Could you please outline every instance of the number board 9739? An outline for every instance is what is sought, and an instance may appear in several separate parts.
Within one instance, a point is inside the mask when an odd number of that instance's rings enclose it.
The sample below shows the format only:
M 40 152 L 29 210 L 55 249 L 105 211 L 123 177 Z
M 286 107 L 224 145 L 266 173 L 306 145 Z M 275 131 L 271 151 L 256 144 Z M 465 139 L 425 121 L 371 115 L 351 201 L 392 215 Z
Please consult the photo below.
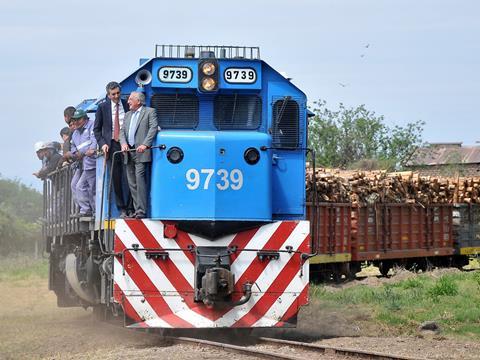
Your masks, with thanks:
M 235 68 L 231 67 L 224 70 L 224 78 L 227 83 L 250 84 L 256 83 L 257 75 L 255 69 L 251 68 Z
M 192 79 L 192 71 L 189 67 L 165 66 L 158 69 L 158 77 L 161 82 L 168 83 L 189 83 Z

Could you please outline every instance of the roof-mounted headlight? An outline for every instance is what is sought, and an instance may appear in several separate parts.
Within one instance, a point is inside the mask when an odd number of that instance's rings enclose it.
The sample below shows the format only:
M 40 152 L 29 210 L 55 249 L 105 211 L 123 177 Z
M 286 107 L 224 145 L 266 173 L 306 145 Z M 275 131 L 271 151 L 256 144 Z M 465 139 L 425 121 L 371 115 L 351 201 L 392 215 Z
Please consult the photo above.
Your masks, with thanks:
M 202 81 L 201 86 L 203 90 L 207 91 L 211 91 L 216 89 L 216 82 L 213 78 L 207 77 L 205 77 Z
M 204 75 L 205 75 L 209 76 L 215 73 L 216 69 L 216 67 L 214 63 L 210 62 L 206 62 L 201 65 L 201 69 Z
M 217 91 L 219 86 L 219 64 L 217 60 L 213 58 L 209 58 L 207 59 L 201 59 L 198 64 L 198 88 L 200 92 L 208 93 Z

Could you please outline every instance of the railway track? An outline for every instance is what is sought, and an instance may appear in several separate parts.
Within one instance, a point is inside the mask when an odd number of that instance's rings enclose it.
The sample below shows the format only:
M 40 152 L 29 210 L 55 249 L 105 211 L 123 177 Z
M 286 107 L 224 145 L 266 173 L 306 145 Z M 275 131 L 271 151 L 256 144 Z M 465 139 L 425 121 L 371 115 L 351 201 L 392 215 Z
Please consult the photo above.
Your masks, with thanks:
M 191 344 L 221 349 L 228 352 L 250 356 L 258 358 L 271 359 L 304 360 L 310 358 L 327 357 L 331 359 L 342 358 L 356 358 L 371 359 L 394 360 L 419 360 L 423 358 L 417 358 L 393 355 L 388 354 L 354 349 L 334 347 L 280 339 L 268 338 L 263 337 L 255 338 L 255 345 L 242 346 L 228 343 L 187 337 L 166 337 L 174 343 Z

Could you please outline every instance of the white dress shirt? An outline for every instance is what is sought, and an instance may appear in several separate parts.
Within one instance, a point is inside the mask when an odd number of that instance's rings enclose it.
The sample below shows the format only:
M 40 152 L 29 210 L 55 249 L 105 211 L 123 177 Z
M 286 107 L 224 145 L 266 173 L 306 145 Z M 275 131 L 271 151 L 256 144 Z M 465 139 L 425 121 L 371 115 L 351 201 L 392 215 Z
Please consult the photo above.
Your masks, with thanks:
M 125 113 L 121 100 L 119 100 L 119 115 L 120 131 L 123 127 L 123 125 Z M 111 102 L 112 122 L 112 139 L 113 137 L 114 132 L 115 120 L 116 105 L 112 100 Z

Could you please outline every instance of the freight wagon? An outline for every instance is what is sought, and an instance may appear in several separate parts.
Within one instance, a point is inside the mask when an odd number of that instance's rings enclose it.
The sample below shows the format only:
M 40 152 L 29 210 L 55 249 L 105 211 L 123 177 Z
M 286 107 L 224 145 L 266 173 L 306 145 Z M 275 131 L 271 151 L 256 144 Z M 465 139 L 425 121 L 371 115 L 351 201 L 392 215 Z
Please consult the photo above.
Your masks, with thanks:
M 378 267 L 382 275 L 386 275 L 393 266 L 402 266 L 411 269 L 424 271 L 433 266 L 452 266 L 460 268 L 468 264 L 469 256 L 480 253 L 480 205 L 455 205 L 441 204 L 424 206 L 419 204 L 378 203 L 373 205 L 353 207 L 349 204 L 337 203 L 320 203 L 316 205 L 309 203 L 306 208 L 312 224 L 312 248 L 318 254 L 310 260 L 312 278 L 319 280 L 331 279 L 338 280 L 343 276 L 350 279 L 355 277 L 355 273 L 360 272 L 362 262 L 368 262 Z

